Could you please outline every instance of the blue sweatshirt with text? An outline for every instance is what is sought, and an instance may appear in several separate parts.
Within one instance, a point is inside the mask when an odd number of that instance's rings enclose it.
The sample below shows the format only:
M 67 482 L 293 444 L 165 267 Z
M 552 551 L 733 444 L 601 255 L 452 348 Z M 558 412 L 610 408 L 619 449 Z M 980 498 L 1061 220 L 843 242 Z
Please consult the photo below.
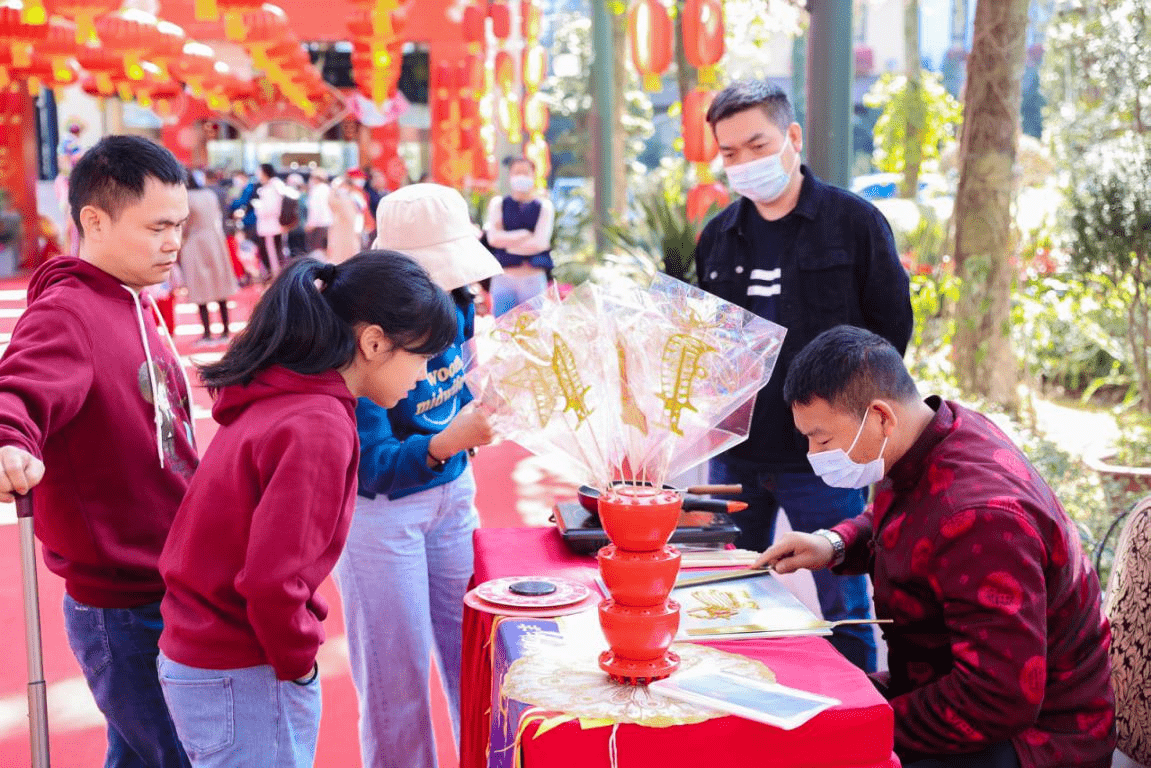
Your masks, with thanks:
M 444 352 L 427 362 L 427 375 L 404 399 L 391 409 L 385 409 L 364 398 L 359 398 L 356 409 L 357 426 L 360 442 L 359 495 L 371 499 L 382 493 L 393 500 L 448 483 L 461 475 L 467 466 L 468 456 L 466 450 L 453 455 L 439 472 L 429 468 L 426 460 L 430 438 L 443 430 L 472 398 L 464 382 L 463 345 L 474 333 L 474 304 L 465 308 L 457 307 L 457 335 L 455 343 Z

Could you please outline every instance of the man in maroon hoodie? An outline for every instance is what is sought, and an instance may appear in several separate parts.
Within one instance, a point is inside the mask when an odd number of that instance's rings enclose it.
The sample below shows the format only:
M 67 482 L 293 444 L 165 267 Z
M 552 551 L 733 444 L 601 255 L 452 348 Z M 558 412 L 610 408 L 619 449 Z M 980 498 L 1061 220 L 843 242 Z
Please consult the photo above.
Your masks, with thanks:
M 758 564 L 773 564 L 778 572 L 831 567 L 839 572 L 872 574 L 877 616 L 894 622 L 885 629 L 890 675 L 882 684 L 895 712 L 895 748 L 908 768 L 1107 767 L 1115 745 L 1114 706 L 1108 657 L 1110 630 L 1102 610 L 1099 580 L 1080 546 L 1077 529 L 1047 485 L 1019 450 L 988 418 L 937 396 L 922 401 L 899 353 L 883 338 L 859 328 L 839 326 L 816 336 L 793 361 L 783 388 L 798 430 L 809 439 L 809 462 L 826 483 L 839 487 L 864 487 L 878 481 L 874 502 L 863 514 L 825 531 L 787 534 L 765 552 Z
M 65 622 L 69 641 L 96 701 L 108 721 L 108 768 L 189 766 L 168 714 L 156 673 L 157 644 L 161 629 L 160 601 L 165 589 L 156 565 L 172 521 L 197 463 L 187 381 L 171 340 L 143 288 L 166 280 L 176 260 L 188 207 L 183 168 L 166 149 L 139 137 L 109 136 L 80 158 L 69 179 L 69 205 L 81 239 L 79 257 L 49 260 L 32 275 L 28 291 L 28 308 L 17 324 L 0 366 L 0 501 L 35 488 L 35 528 L 48 568 L 65 579 Z

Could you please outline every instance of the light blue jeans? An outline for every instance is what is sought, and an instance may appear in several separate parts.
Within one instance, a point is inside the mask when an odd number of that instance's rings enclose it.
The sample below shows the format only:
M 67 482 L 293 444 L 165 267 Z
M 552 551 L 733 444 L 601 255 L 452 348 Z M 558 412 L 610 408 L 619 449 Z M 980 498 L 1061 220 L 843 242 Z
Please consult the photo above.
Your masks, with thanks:
M 211 670 L 191 667 L 168 659 L 161 651 L 157 663 L 161 686 L 178 733 L 194 768 L 311 768 L 314 764 L 322 704 L 319 675 L 307 685 L 278 680 L 271 665 L 225 670 Z
M 493 315 L 498 317 L 507 312 L 519 304 L 527 301 L 545 291 L 547 287 L 547 277 L 545 271 L 526 275 L 497 274 L 492 277 L 489 291 L 491 298 Z
M 463 598 L 473 571 L 472 533 L 478 524 L 473 473 L 470 464 L 457 480 L 396 500 L 359 498 L 345 548 L 333 572 L 343 604 L 352 676 L 359 698 L 361 750 L 364 768 L 436 768 L 437 762 L 432 726 L 429 681 L 431 652 L 436 651 L 452 715 L 454 736 L 458 745 Z

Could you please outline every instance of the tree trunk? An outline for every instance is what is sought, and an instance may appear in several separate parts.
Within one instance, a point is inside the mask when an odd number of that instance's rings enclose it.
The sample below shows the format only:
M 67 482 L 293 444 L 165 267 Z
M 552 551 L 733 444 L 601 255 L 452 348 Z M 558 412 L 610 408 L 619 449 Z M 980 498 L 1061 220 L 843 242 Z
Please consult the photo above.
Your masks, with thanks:
M 918 181 L 923 154 L 923 141 L 926 119 L 926 102 L 922 79 L 919 28 L 919 0 L 905 0 L 904 26 L 906 89 L 907 102 L 903 178 L 900 185 L 900 197 L 914 199 L 918 189 Z
M 621 220 L 627 205 L 627 190 L 628 186 L 627 171 L 628 154 L 627 149 L 627 135 L 624 122 L 627 111 L 626 94 L 628 90 L 628 62 L 627 13 L 612 11 L 612 42 L 613 52 L 612 73 L 614 81 L 613 89 L 612 136 L 614 168 L 605 170 L 613 175 L 611 209 L 615 220 Z
M 698 80 L 698 70 L 687 61 L 683 35 L 683 22 L 684 0 L 675 0 L 675 17 L 674 21 L 676 74 L 681 108 L 686 98 L 687 94 L 697 87 Z
M 1016 405 L 1017 370 L 1010 339 L 1010 306 L 1014 274 L 1010 263 L 1014 161 L 1016 153 L 1029 0 L 979 0 L 976 10 L 972 49 L 968 64 L 960 154 L 960 178 L 955 207 L 955 268 L 961 280 L 961 293 L 956 309 L 954 360 L 958 382 L 964 390 L 1010 408 Z

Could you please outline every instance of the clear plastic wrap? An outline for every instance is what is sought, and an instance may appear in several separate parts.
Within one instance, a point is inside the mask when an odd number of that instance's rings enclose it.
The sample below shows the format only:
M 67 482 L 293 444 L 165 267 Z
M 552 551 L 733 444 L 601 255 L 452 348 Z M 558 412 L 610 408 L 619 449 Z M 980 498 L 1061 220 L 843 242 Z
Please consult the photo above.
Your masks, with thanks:
M 495 430 L 536 453 L 566 455 L 584 482 L 602 490 L 619 481 L 658 485 L 746 439 L 756 394 L 768 381 L 782 345 L 785 329 L 690 285 L 661 274 L 647 287 L 629 281 L 609 286 L 585 282 L 562 300 L 551 291 L 501 316 L 489 336 L 473 343 L 467 382 L 478 403 L 490 413 Z

